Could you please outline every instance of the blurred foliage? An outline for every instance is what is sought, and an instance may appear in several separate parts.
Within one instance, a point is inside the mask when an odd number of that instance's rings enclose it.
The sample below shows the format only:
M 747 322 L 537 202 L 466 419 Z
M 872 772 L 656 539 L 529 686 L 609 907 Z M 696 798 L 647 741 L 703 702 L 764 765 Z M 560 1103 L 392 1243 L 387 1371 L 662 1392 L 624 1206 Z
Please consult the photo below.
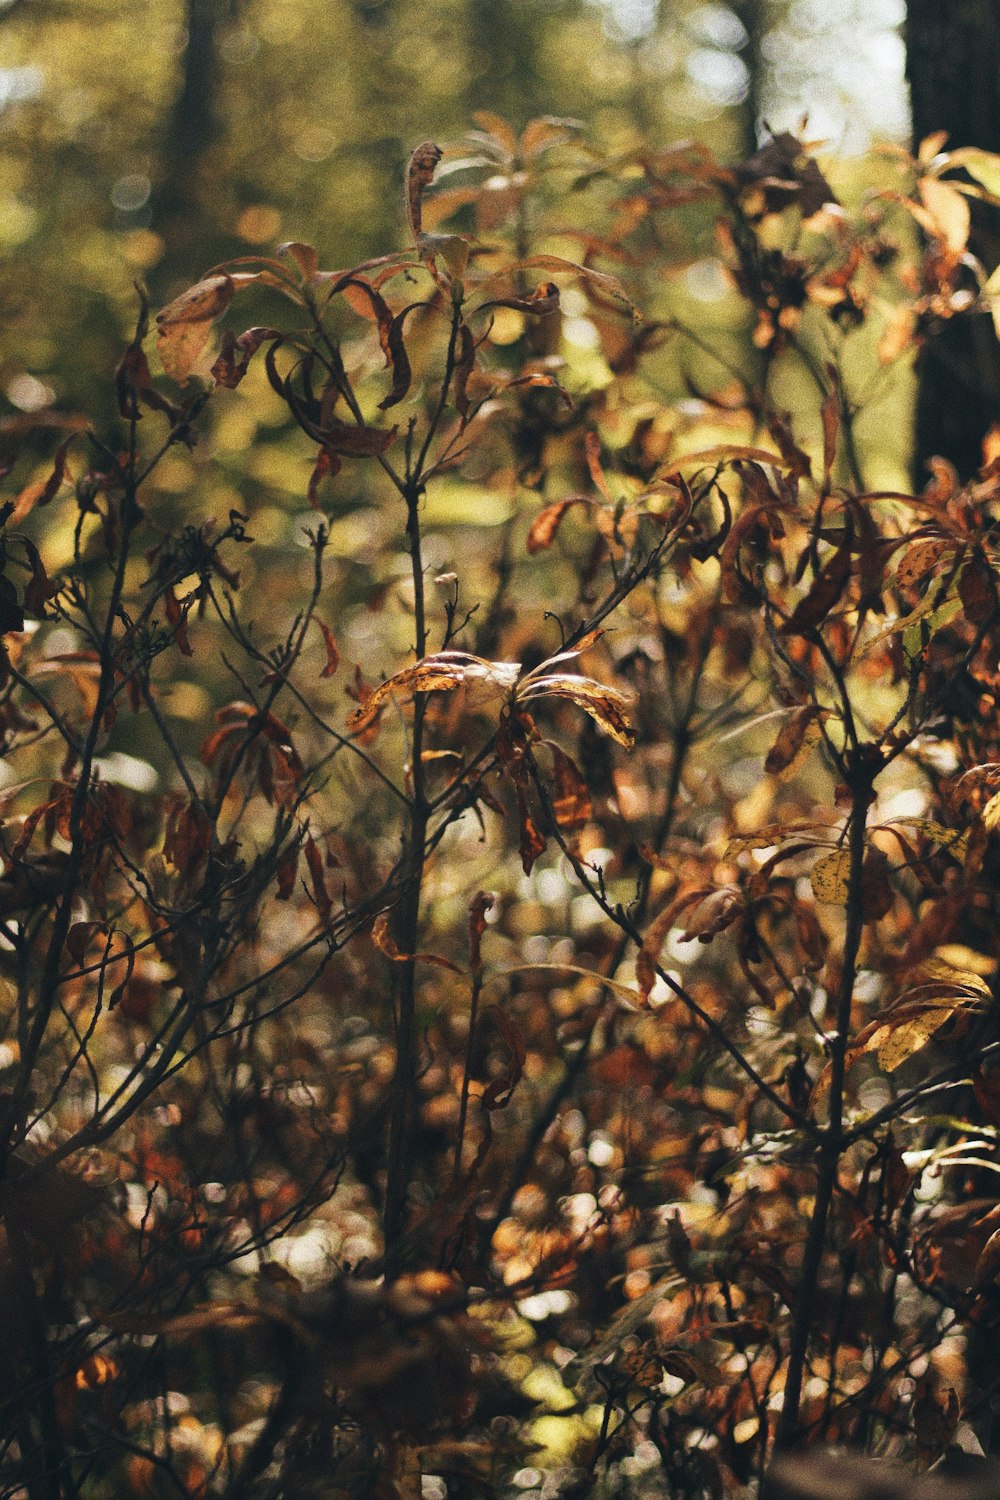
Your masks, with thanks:
M 747 154 L 762 116 L 775 128 L 792 127 L 809 100 L 835 143 L 850 120 L 854 152 L 864 147 L 873 98 L 881 109 L 871 128 L 901 135 L 902 70 L 893 0 L 855 10 L 844 0 L 814 16 L 803 0 L 742 0 L 734 6 L 691 0 L 438 0 L 431 6 L 408 0 L 8 0 L 0 9 L 0 288 L 6 313 L 0 345 L 0 387 L 17 406 L 42 399 L 26 376 L 52 390 L 63 405 L 87 404 L 87 369 L 110 368 L 132 318 L 131 280 L 143 277 L 156 304 L 190 278 L 191 268 L 295 238 L 322 246 L 328 264 L 349 265 L 393 243 L 397 230 L 401 163 L 417 139 L 456 139 L 477 109 L 496 109 L 518 122 L 546 112 L 586 119 L 593 139 L 612 152 L 696 133 L 724 159 Z

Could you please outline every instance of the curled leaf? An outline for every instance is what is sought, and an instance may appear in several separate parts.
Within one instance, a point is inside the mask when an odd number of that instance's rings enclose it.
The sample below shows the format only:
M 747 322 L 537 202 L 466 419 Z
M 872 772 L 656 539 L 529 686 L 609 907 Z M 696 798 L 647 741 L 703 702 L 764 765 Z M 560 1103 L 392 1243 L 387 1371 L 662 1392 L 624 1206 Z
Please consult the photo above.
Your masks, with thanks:
M 378 719 L 394 695 L 410 695 L 452 691 L 465 684 L 473 685 L 487 697 L 504 698 L 514 685 L 520 672 L 520 664 L 490 661 L 461 651 L 446 651 L 424 658 L 413 666 L 396 673 L 374 689 L 366 699 L 348 718 L 348 728 L 353 733 L 361 732 Z
M 530 527 L 526 541 L 526 550 L 530 555 L 550 547 L 565 516 L 574 505 L 594 503 L 584 496 L 574 495 L 546 506 L 535 518 Z
M 322 633 L 326 650 L 326 662 L 320 674 L 321 678 L 328 678 L 334 675 L 339 667 L 340 655 L 333 632 L 323 619 L 318 616 L 313 616 L 315 621 Z
M 435 170 L 442 157 L 442 149 L 433 141 L 425 141 L 417 147 L 411 155 L 406 174 L 406 205 L 408 221 L 414 241 L 418 241 L 422 231 L 422 195 L 433 179 Z
M 218 384 L 229 389 L 235 389 L 243 379 L 253 356 L 266 340 L 281 338 L 280 330 L 266 327 L 254 327 L 237 336 L 229 329 L 222 334 L 220 352 L 210 372 Z
M 318 270 L 318 255 L 316 249 L 312 246 L 298 241 L 289 241 L 278 246 L 276 253 L 278 257 L 287 257 L 293 260 L 307 283 L 311 283 Z
M 463 973 L 461 967 L 452 961 L 439 955 L 423 952 L 410 954 L 402 953 L 391 934 L 389 915 L 381 912 L 375 919 L 372 929 L 372 939 L 376 947 L 392 962 L 399 963 L 421 962 L 443 968 L 456 973 Z
M 197 364 L 209 341 L 212 324 L 229 306 L 235 291 L 234 279 L 227 274 L 217 274 L 203 279 L 171 302 L 157 314 L 157 346 L 164 371 L 181 384 L 185 383 Z
M 569 673 L 553 673 L 544 676 L 531 678 L 523 692 L 519 696 L 522 701 L 542 697 L 572 702 L 586 712 L 602 730 L 630 751 L 636 739 L 628 715 L 629 700 L 619 691 L 592 679 Z

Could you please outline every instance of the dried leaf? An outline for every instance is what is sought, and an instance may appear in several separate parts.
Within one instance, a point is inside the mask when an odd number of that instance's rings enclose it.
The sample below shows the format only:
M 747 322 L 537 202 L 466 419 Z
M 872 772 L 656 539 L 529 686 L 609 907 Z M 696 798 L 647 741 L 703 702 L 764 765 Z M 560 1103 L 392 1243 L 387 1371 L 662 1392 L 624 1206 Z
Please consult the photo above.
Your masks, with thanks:
M 231 330 L 225 330 L 222 336 L 219 354 L 211 368 L 210 373 L 217 383 L 227 389 L 234 389 L 240 384 L 247 372 L 251 358 L 268 339 L 281 340 L 280 330 L 268 327 L 252 327 L 237 337 Z
M 831 476 L 836 456 L 836 450 L 839 421 L 839 393 L 835 384 L 823 401 L 821 410 L 823 435 L 824 490 L 829 490 Z
M 797 605 L 792 615 L 781 627 L 781 633 L 809 637 L 825 619 L 841 598 L 851 573 L 851 549 L 849 541 L 845 541 L 826 561 L 817 574 L 807 594 Z
M 845 905 L 848 900 L 850 868 L 850 851 L 843 847 L 823 856 L 815 862 L 810 873 L 810 883 L 817 901 L 826 904 Z
M 312 883 L 312 897 L 320 917 L 325 920 L 331 912 L 332 902 L 326 884 L 322 855 L 311 834 L 307 834 L 303 844 L 303 848 Z
M 299 842 L 291 842 L 276 860 L 275 869 L 277 892 L 276 899 L 280 901 L 288 901 L 294 892 L 300 852 Z
M 226 274 L 208 276 L 170 303 L 157 314 L 157 345 L 160 359 L 166 374 L 183 385 L 195 369 L 209 342 L 213 322 L 230 304 L 235 291 L 234 279 Z
M 802 749 L 811 750 L 821 737 L 821 732 L 817 717 L 819 712 L 815 705 L 810 704 L 793 711 L 786 720 L 765 759 L 764 768 L 766 773 L 776 775 L 787 772 L 797 765 Z
M 590 819 L 592 811 L 590 792 L 578 768 L 572 758 L 553 742 L 547 741 L 553 762 L 553 776 L 552 805 L 556 820 L 560 827 L 571 832 L 577 831 L 584 827 Z
M 433 178 L 435 170 L 443 154 L 441 148 L 433 142 L 425 141 L 417 147 L 411 156 L 406 173 L 406 207 L 409 226 L 415 242 L 419 241 L 422 230 L 422 197 Z
M 625 308 L 638 321 L 640 314 L 619 280 L 608 273 L 597 271 L 585 265 L 555 255 L 539 254 L 527 257 L 506 268 L 500 275 L 509 276 L 521 270 L 534 268 L 556 272 L 569 272 L 582 279 L 587 286 L 605 293 Z
M 456 408 L 462 419 L 463 423 L 467 421 L 470 413 L 470 403 L 467 390 L 469 380 L 475 368 L 476 344 L 471 332 L 464 322 L 459 326 L 459 336 L 453 375 L 453 397 Z
M 533 865 L 546 848 L 546 840 L 536 822 L 528 802 L 525 789 L 519 780 L 515 780 L 515 790 L 518 804 L 519 826 L 519 851 L 525 875 L 530 875 Z
M 563 519 L 570 509 L 579 504 L 593 504 L 587 497 L 575 495 L 548 505 L 536 516 L 530 527 L 526 542 L 526 549 L 529 554 L 534 554 L 549 547 L 554 539 Z
M 962 568 L 958 580 L 958 591 L 967 620 L 978 626 L 986 625 L 994 616 L 997 606 L 996 584 L 993 571 L 982 554 L 977 552 Z
M 574 703 L 588 714 L 601 729 L 629 750 L 634 746 L 635 736 L 628 717 L 628 699 L 618 690 L 604 685 L 592 679 L 568 673 L 555 673 L 540 677 L 531 678 L 524 692 L 518 695 L 522 702 L 544 696 Z
M 490 892 L 478 891 L 469 904 L 469 971 L 474 975 L 480 974 L 482 965 L 481 954 L 481 944 L 486 928 L 486 915 L 493 907 L 496 898 Z
M 307 283 L 311 283 L 318 270 L 318 255 L 316 249 L 310 245 L 295 241 L 291 241 L 280 244 L 275 252 L 278 257 L 288 257 L 293 260 Z
M 631 1009 L 638 1009 L 644 1005 L 646 997 L 633 987 L 591 970 L 569 963 L 540 962 L 532 964 L 522 964 L 503 971 L 512 974 L 550 971 L 556 973 L 571 973 L 609 990 Z
M 689 917 L 684 931 L 681 936 L 681 941 L 692 941 L 696 939 L 704 944 L 711 942 L 715 935 L 731 926 L 743 911 L 743 898 L 739 887 L 728 885 L 712 891 L 701 899 Z
M 877 1028 L 866 1044 L 865 1051 L 876 1051 L 879 1067 L 886 1072 L 893 1072 L 930 1041 L 950 1018 L 955 1008 L 953 1004 L 923 1009 L 916 1014 L 904 1014 Z
M 684 890 L 670 900 L 648 927 L 636 960 L 636 979 L 644 1002 L 648 1002 L 650 994 L 656 982 L 660 955 L 665 940 L 681 912 L 711 894 L 711 888 L 706 887 Z
M 25 610 L 39 618 L 45 618 L 45 604 L 59 592 L 60 585 L 49 578 L 35 543 L 25 536 L 21 539 L 31 571 L 31 576 L 24 590 L 23 601 Z
M 346 278 L 337 287 L 352 299 L 360 297 L 362 305 L 360 309 L 365 315 L 372 317 L 377 324 L 380 342 L 387 366 L 392 368 L 393 378 L 390 392 L 379 404 L 379 410 L 386 410 L 404 398 L 410 387 L 412 372 L 403 337 L 404 321 L 409 308 L 395 316 L 377 289 L 368 281 L 358 276 Z
M 331 629 L 322 618 L 315 614 L 313 617 L 323 636 L 326 652 L 326 662 L 320 674 L 321 678 L 328 678 L 334 675 L 339 667 L 340 657 L 335 638 Z
M 558 288 L 553 282 L 543 282 L 528 296 L 508 296 L 491 299 L 479 305 L 474 311 L 481 312 L 499 307 L 508 308 L 537 316 L 550 315 L 559 309 L 560 297 Z
M 401 953 L 390 931 L 390 917 L 384 912 L 375 917 L 371 935 L 376 947 L 394 963 L 422 962 L 460 974 L 465 972 L 460 965 L 439 955 L 423 952 L 409 954 Z
M 378 686 L 348 718 L 348 727 L 352 733 L 360 732 L 377 719 L 395 694 L 411 695 L 452 690 L 469 683 L 488 698 L 504 698 L 515 684 L 520 673 L 520 663 L 491 662 L 461 651 L 446 651 L 425 658 L 416 664 L 397 673 Z

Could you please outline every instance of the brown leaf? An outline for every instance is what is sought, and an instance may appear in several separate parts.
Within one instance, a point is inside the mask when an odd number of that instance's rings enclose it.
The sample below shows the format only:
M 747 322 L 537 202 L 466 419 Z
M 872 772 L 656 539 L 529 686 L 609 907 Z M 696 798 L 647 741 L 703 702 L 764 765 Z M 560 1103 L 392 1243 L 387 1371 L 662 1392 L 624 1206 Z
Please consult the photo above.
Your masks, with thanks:
M 314 620 L 322 633 L 326 651 L 326 662 L 320 674 L 321 678 L 328 678 L 334 675 L 339 667 L 340 657 L 335 638 L 331 629 L 320 616 L 313 616 Z
M 795 710 L 784 722 L 776 740 L 767 754 L 764 765 L 765 772 L 776 775 L 789 768 L 795 761 L 803 747 L 807 732 L 816 721 L 818 710 L 815 705 L 810 704 Z
M 174 588 L 170 586 L 164 590 L 163 598 L 168 621 L 173 629 L 174 638 L 182 654 L 189 657 L 194 653 L 188 636 L 186 619 L 188 611 L 188 606 L 182 606 L 176 595 Z
M 996 584 L 993 571 L 981 553 L 976 553 L 961 570 L 958 581 L 958 590 L 967 619 L 977 626 L 986 625 L 994 616 L 997 606 Z
M 525 269 L 539 269 L 557 272 L 569 272 L 583 281 L 589 288 L 603 292 L 620 304 L 637 320 L 641 316 L 619 279 L 612 275 L 555 255 L 537 254 L 527 257 L 506 268 L 501 274 L 509 276 Z
M 533 865 L 546 848 L 546 840 L 536 822 L 530 809 L 524 787 L 516 780 L 515 789 L 518 804 L 519 822 L 519 851 L 525 875 L 530 875 Z
M 353 734 L 362 731 L 379 717 L 394 694 L 411 695 L 453 690 L 464 684 L 474 684 L 490 697 L 504 698 L 516 681 L 521 667 L 516 663 L 494 662 L 460 651 L 446 651 L 425 658 L 416 664 L 397 673 L 378 686 L 348 718 L 348 728 Z
M 587 431 L 585 438 L 585 452 L 588 470 L 592 481 L 603 497 L 609 504 L 613 501 L 602 466 L 600 452 L 600 439 L 595 431 Z
M 318 255 L 316 249 L 312 246 L 301 242 L 291 241 L 280 244 L 275 252 L 278 257 L 287 257 L 293 260 L 307 283 L 311 283 L 318 270 Z
M 210 819 L 199 803 L 177 803 L 168 812 L 164 834 L 163 856 L 185 879 L 192 879 L 199 866 L 206 857 L 211 844 L 212 828 Z
M 68 450 L 76 435 L 72 433 L 59 447 L 55 455 L 52 473 L 44 482 L 31 484 L 25 487 L 18 496 L 9 517 L 10 526 L 19 526 L 30 512 L 37 507 L 44 507 L 52 501 L 63 485 L 72 478 L 69 471 L 67 460 Z
M 901 587 L 912 587 L 947 556 L 954 552 L 957 543 L 950 537 L 932 537 L 917 541 L 908 546 L 897 567 L 894 577 L 895 583 Z
M 252 327 L 237 337 L 231 330 L 224 330 L 221 341 L 220 352 L 210 372 L 217 384 L 229 389 L 235 389 L 243 380 L 253 356 L 265 341 L 282 337 L 280 330 L 267 327 Z
M 469 969 L 472 974 L 478 974 L 481 969 L 481 943 L 486 927 L 486 915 L 494 905 L 495 898 L 490 892 L 478 891 L 469 904 Z
M 688 888 L 673 897 L 661 911 L 647 929 L 636 960 L 636 979 L 643 999 L 647 1001 L 656 982 L 660 955 L 666 937 L 676 923 L 679 914 L 711 893 L 710 888 L 701 887 L 693 889 Z
M 460 326 L 453 376 L 453 393 L 455 405 L 464 423 L 469 418 L 470 406 L 467 388 L 469 380 L 475 368 L 476 346 L 473 336 L 464 321 Z
M 60 585 L 49 579 L 36 545 L 28 537 L 22 537 L 21 541 L 27 556 L 31 572 L 31 576 L 24 590 L 23 600 L 25 609 L 39 618 L 45 618 L 45 604 L 59 592 Z
M 839 422 L 839 393 L 835 384 L 823 401 L 821 410 L 823 435 L 824 491 L 829 491 L 831 475 L 836 456 L 836 451 Z
M 288 901 L 294 892 L 300 851 L 299 842 L 291 842 L 278 858 L 275 865 L 275 871 L 277 887 L 276 899 L 280 901 Z
M 552 806 L 558 826 L 571 832 L 578 831 L 590 820 L 592 810 L 590 793 L 578 768 L 572 758 L 553 742 L 547 741 L 553 764 L 553 777 Z
M 303 844 L 303 848 L 312 883 L 312 896 L 321 919 L 326 919 L 330 914 L 332 903 L 326 884 L 322 855 L 311 834 L 307 834 Z
M 738 919 L 743 907 L 742 894 L 737 886 L 727 885 L 712 891 L 701 899 L 687 920 L 687 925 L 681 937 L 682 942 L 696 939 L 704 944 L 709 943 L 715 935 L 731 926 Z
M 418 241 L 422 232 L 422 195 L 430 184 L 443 153 L 438 145 L 430 141 L 425 141 L 415 149 L 411 156 L 406 173 L 406 208 L 408 221 L 414 241 Z
M 479 312 L 499 307 L 508 308 L 537 316 L 549 315 L 559 310 L 560 300 L 559 290 L 555 283 L 543 282 L 528 296 L 507 296 L 491 299 L 477 307 L 474 311 Z
M 387 958 L 396 963 L 423 962 L 457 973 L 463 973 L 461 966 L 439 955 L 423 952 L 409 954 L 401 953 L 390 931 L 390 917 L 385 913 L 381 913 L 374 920 L 371 936 L 374 943 Z
M 823 621 L 841 598 L 851 573 L 851 550 L 849 541 L 845 541 L 827 560 L 817 574 L 806 596 L 798 603 L 792 615 L 781 627 L 781 634 L 809 637 Z
M 380 342 L 387 366 L 394 370 L 391 391 L 379 404 L 379 409 L 385 410 L 399 402 L 408 392 L 412 377 L 410 364 L 403 338 L 403 325 L 408 309 L 395 316 L 377 289 L 367 280 L 359 276 L 352 276 L 338 283 L 337 290 L 343 291 L 363 315 L 372 317 L 377 324 Z M 354 302 L 354 298 L 360 298 L 360 304 Z
M 481 109 L 473 112 L 472 117 L 478 126 L 492 137 L 502 152 L 511 160 L 516 156 L 518 147 L 517 137 L 512 126 L 505 118 L 492 111 Z

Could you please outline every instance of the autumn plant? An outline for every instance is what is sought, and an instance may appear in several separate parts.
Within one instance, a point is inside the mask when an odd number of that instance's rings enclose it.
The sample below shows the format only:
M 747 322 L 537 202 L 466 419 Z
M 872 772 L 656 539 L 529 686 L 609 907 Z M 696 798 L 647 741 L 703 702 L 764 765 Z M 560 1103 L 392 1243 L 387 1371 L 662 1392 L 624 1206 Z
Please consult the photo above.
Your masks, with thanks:
M 117 428 L 55 410 L 3 419 L 2 948 L 0 1473 L 4 1496 L 263 1495 L 750 1495 L 775 1449 L 835 1441 L 926 1467 L 956 1439 L 989 1443 L 999 1297 L 996 829 L 1000 816 L 996 452 L 967 486 L 941 461 L 915 487 L 887 479 L 886 423 L 904 423 L 911 361 L 942 322 L 992 316 L 996 287 L 967 250 L 969 196 L 992 200 L 997 159 L 943 146 L 883 160 L 878 182 L 845 209 L 813 154 L 785 135 L 733 168 L 690 146 L 602 160 L 567 121 L 535 120 L 521 133 L 489 115 L 460 150 L 420 145 L 407 167 L 405 248 L 339 271 L 304 243 L 214 268 L 158 311 L 155 357 L 146 298 L 116 374 Z

